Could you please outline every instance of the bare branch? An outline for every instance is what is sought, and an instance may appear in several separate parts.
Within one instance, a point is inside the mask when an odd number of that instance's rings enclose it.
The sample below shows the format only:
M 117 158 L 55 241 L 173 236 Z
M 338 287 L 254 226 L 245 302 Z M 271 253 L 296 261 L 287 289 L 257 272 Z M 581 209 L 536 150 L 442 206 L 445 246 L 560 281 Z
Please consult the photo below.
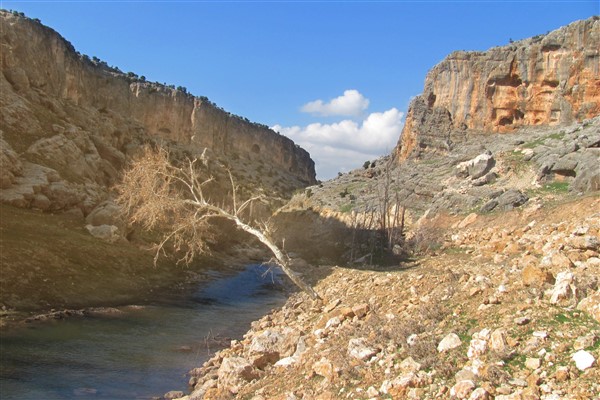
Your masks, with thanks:
M 208 240 L 212 238 L 212 227 L 210 220 L 216 218 L 222 218 L 233 222 L 237 228 L 253 236 L 266 246 L 274 256 L 277 264 L 295 284 L 315 299 L 319 298 L 318 294 L 291 269 L 289 257 L 268 237 L 268 226 L 264 223 L 264 229 L 254 227 L 242 219 L 242 213 L 256 201 L 261 200 L 263 196 L 255 196 L 245 200 L 238 208 L 237 189 L 231 171 L 227 170 L 232 189 L 231 198 L 233 208 L 231 212 L 223 205 L 219 206 L 206 197 L 203 189 L 213 178 L 201 179 L 197 163 L 198 159 L 188 160 L 183 168 L 176 167 L 169 161 L 169 153 L 160 147 L 157 151 L 147 148 L 124 174 L 121 184 L 116 187 L 118 194 L 117 201 L 129 215 L 130 222 L 139 224 L 144 230 L 158 229 L 163 232 L 163 237 L 156 247 L 155 264 L 160 254 L 165 252 L 165 248 L 169 242 L 175 251 L 184 252 L 179 261 L 190 263 L 197 254 L 208 252 Z

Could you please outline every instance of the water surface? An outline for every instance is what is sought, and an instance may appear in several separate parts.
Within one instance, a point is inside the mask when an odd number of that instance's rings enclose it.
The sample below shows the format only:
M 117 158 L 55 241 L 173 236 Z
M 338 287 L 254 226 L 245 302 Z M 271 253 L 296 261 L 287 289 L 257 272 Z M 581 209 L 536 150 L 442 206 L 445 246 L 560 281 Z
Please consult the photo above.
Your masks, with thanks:
M 220 278 L 216 272 L 214 280 L 193 291 L 159 298 L 153 305 L 138 307 L 122 307 L 123 313 L 66 320 L 33 325 L 0 333 L 0 398 L 4 400 L 119 399 L 149 399 L 171 390 L 186 390 L 188 378 L 186 372 L 201 365 L 223 343 L 228 344 L 228 338 L 239 337 L 248 330 L 250 322 L 257 319 L 286 300 L 278 275 L 264 274 L 266 267 L 250 266 L 234 277 Z

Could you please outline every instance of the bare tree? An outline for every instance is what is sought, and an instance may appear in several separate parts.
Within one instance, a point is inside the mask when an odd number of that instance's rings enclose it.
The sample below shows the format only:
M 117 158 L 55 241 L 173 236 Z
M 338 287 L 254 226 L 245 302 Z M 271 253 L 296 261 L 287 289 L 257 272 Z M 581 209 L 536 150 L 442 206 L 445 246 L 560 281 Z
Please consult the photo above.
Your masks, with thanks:
M 122 206 L 129 216 L 130 222 L 139 224 L 146 229 L 169 227 L 161 241 L 156 245 L 155 264 L 168 243 L 172 243 L 175 250 L 184 254 L 180 261 L 191 262 L 195 256 L 209 251 L 207 243 L 213 236 L 214 219 L 223 219 L 233 222 L 237 228 L 253 236 L 266 246 L 274 256 L 274 261 L 293 282 L 313 299 L 319 299 L 318 295 L 311 286 L 305 283 L 290 267 L 290 258 L 268 236 L 267 225 L 247 220 L 243 217 L 256 201 L 265 200 L 259 195 L 240 202 L 236 195 L 237 188 L 230 172 L 228 172 L 232 190 L 229 204 L 217 204 L 206 196 L 205 187 L 214 180 L 211 176 L 203 178 L 202 163 L 197 159 L 187 159 L 182 166 L 175 166 L 169 159 L 169 153 L 164 149 L 153 150 L 147 147 L 143 153 L 124 174 L 122 182 L 116 187 L 118 194 L 117 202 Z
M 386 163 L 383 170 L 383 176 L 378 188 L 379 218 L 380 218 L 379 225 L 380 230 L 385 241 L 384 247 L 391 251 L 395 243 L 403 236 L 405 213 L 405 207 L 401 206 L 398 192 L 394 190 L 394 197 L 392 197 L 391 189 L 393 189 L 392 181 L 391 177 L 393 160 L 390 158 Z

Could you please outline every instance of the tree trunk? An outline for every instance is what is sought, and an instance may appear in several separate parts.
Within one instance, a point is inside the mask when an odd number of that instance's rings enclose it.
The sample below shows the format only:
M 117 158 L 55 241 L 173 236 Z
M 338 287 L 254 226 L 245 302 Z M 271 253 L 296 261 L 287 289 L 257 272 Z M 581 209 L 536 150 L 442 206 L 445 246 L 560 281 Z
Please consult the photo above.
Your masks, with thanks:
M 262 243 L 268 247 L 275 257 L 279 266 L 280 266 L 283 271 L 292 281 L 295 284 L 310 296 L 314 300 L 322 299 L 320 297 L 313 288 L 302 280 L 290 267 L 290 258 L 284 253 L 268 238 L 261 231 L 246 224 L 238 218 L 234 216 L 233 220 L 239 228 L 254 236 Z

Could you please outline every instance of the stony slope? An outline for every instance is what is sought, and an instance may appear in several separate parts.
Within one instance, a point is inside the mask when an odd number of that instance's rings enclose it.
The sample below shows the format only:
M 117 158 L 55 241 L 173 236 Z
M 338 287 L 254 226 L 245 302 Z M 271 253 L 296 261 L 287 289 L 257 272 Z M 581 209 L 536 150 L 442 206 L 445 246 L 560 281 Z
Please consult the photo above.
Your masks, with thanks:
M 304 294 L 293 295 L 284 307 L 256 322 L 244 337 L 191 373 L 191 394 L 183 399 L 435 399 L 594 399 L 600 397 L 600 294 L 598 290 L 600 265 L 600 201 L 596 195 L 577 200 L 550 204 L 539 201 L 523 209 L 489 215 L 452 216 L 440 215 L 429 223 L 443 230 L 441 247 L 437 251 L 394 267 L 316 267 L 306 271 L 304 275 L 318 281 L 316 288 L 323 298 L 323 303 L 314 303 Z M 168 394 L 167 398 L 184 395 L 180 392 Z

